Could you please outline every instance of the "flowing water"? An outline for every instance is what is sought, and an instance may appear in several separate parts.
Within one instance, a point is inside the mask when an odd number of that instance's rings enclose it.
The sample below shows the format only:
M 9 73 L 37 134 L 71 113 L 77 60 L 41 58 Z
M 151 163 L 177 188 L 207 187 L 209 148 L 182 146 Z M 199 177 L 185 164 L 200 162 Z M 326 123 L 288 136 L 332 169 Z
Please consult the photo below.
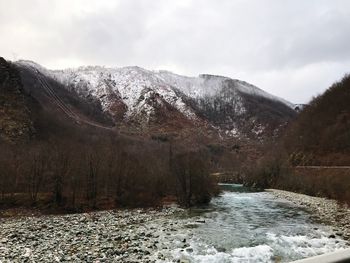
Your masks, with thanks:
M 191 247 L 187 248 L 178 248 L 173 250 L 173 255 L 177 258 L 187 259 L 191 262 L 221 262 L 287 262 L 333 251 L 347 247 L 347 243 L 338 236 L 332 236 L 334 233 L 332 227 L 313 221 L 311 215 L 302 208 L 294 205 L 290 202 L 276 198 L 269 192 L 253 192 L 239 185 L 222 185 L 224 191 L 221 196 L 214 199 L 208 207 L 195 209 L 188 214 L 186 220 L 192 224 L 187 223 L 189 237 L 187 241 Z

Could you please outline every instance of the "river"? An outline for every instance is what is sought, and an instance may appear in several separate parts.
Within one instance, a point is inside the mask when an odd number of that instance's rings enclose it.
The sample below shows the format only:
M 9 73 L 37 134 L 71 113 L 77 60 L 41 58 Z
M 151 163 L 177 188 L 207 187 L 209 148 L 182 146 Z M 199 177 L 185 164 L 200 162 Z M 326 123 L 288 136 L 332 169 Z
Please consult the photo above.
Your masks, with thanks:
M 242 263 L 277 262 L 287 262 L 333 251 L 347 247 L 348 243 L 336 234 L 343 234 L 329 225 L 314 221 L 315 217 L 303 208 L 283 199 L 278 198 L 271 192 L 256 192 L 238 185 L 221 185 L 223 191 L 221 195 L 213 199 L 208 206 L 187 210 L 172 206 L 161 209 L 131 209 L 111 210 L 79 214 L 40 216 L 28 216 L 9 218 L 0 218 L 0 262 L 141 262 L 170 263 L 174 262 L 193 263 L 219 263 L 238 262 Z
M 220 196 L 213 199 L 209 206 L 194 209 L 182 216 L 185 231 L 189 248 L 173 248 L 172 253 L 175 258 L 180 258 L 194 262 L 222 263 L 229 262 L 287 262 L 333 251 L 347 247 L 347 242 L 334 234 L 332 227 L 313 220 L 311 215 L 304 209 L 293 204 L 289 201 L 278 199 L 270 192 L 255 192 L 240 185 L 229 184 L 222 184 L 223 192 Z

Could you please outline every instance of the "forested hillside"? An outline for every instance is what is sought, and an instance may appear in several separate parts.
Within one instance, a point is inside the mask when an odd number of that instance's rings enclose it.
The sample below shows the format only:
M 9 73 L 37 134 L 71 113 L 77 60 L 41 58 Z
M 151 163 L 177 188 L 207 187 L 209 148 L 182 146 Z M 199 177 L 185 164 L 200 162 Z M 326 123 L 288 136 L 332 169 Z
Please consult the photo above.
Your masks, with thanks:
M 256 165 L 247 170 L 245 180 L 246 184 L 258 186 L 264 188 L 278 188 L 301 192 L 311 195 L 323 196 L 336 199 L 350 203 L 350 123 L 350 76 L 346 75 L 341 81 L 335 83 L 323 94 L 315 98 L 302 110 L 300 114 L 294 122 L 290 124 L 281 140 L 276 144 L 266 147 L 266 154 L 258 160 Z
M 120 134 L 101 113 L 100 108 L 95 106 L 94 102 L 84 101 L 74 94 L 67 91 L 58 84 L 34 75 L 20 74 L 18 67 L 0 57 L 0 208 L 25 207 L 35 207 L 50 211 L 85 211 L 91 209 L 111 208 L 125 206 L 157 206 L 169 201 L 188 207 L 198 203 L 207 203 L 217 191 L 216 181 L 210 175 L 211 155 L 209 149 L 196 141 L 200 136 L 193 136 L 187 142 L 170 138 L 156 137 L 151 138 L 129 134 Z
M 298 165 L 350 165 L 350 75 L 346 75 L 341 81 L 334 84 L 323 94 L 313 99 L 309 105 L 302 111 L 294 123 L 291 124 L 285 136 L 285 142 L 286 148 L 289 154 L 293 154 L 292 158 L 293 164 Z

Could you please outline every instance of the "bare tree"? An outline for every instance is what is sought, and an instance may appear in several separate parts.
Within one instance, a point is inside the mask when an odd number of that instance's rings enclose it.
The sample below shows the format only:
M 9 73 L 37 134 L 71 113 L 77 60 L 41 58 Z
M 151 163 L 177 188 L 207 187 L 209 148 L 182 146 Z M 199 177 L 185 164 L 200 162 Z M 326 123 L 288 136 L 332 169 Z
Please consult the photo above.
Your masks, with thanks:
M 89 203 L 92 207 L 96 207 L 98 182 L 98 177 L 100 169 L 101 161 L 101 156 L 99 156 L 98 152 L 94 152 L 91 148 L 87 154 L 86 159 L 87 163 L 86 180 L 86 193 L 87 199 Z
M 45 174 L 47 170 L 47 158 L 45 155 L 45 150 L 46 150 L 44 146 L 40 146 L 35 148 L 32 152 L 28 153 L 31 154 L 31 158 L 28 158 L 30 162 L 29 166 L 28 181 L 29 191 L 30 197 L 33 203 L 37 203 L 38 194 L 43 184 Z
M 63 143 L 59 143 L 54 149 L 51 155 L 52 156 L 51 160 L 52 174 L 52 182 L 53 184 L 52 189 L 54 201 L 57 205 L 62 205 L 63 197 L 64 185 L 72 169 L 70 147 Z

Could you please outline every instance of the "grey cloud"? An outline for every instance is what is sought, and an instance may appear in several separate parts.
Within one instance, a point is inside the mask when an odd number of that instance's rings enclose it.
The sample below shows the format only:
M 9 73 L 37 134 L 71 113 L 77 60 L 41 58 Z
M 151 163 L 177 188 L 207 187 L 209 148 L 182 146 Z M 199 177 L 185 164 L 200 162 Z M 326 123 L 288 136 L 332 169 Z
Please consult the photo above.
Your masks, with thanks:
M 23 1 L 17 0 L 0 0 L 0 55 L 13 59 L 14 52 L 21 58 L 34 60 L 51 68 L 76 66 L 86 64 L 97 64 L 111 66 L 139 65 L 151 69 L 166 69 L 189 75 L 204 73 L 220 74 L 243 79 L 277 95 L 296 102 L 305 102 L 350 70 L 350 50 L 348 46 L 350 39 L 350 2 L 346 0 L 284 0 L 223 0 L 219 1 L 207 0 L 118 0 L 59 0 L 48 1 L 42 0 Z

